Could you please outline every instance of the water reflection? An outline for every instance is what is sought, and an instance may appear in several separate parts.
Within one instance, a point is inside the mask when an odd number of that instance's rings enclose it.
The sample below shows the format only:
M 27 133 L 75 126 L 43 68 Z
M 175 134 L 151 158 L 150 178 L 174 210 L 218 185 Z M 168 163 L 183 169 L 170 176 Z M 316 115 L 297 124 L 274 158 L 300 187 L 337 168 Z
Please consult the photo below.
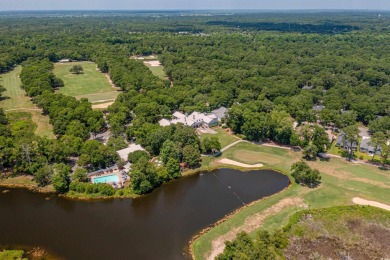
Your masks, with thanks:
M 186 177 L 163 186 L 149 195 L 136 199 L 96 201 L 91 202 L 68 200 L 57 197 L 46 200 L 47 195 L 32 193 L 25 190 L 12 190 L 8 193 L 0 193 L 0 245 L 27 245 L 44 247 L 68 259 L 183 259 L 182 249 L 186 246 L 192 236 L 203 228 L 215 222 L 242 205 L 279 191 L 288 186 L 290 180 L 285 176 L 272 171 L 261 171 L 241 172 L 229 169 L 224 169 L 209 173 L 205 173 Z

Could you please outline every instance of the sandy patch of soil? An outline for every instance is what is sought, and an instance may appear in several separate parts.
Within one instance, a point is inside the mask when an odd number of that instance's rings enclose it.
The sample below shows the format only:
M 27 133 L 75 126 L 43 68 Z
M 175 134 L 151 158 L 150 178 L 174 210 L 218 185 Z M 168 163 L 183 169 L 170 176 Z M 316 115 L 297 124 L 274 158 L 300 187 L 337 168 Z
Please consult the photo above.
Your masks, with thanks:
M 224 158 L 220 160 L 219 159 L 219 163 L 232 165 L 241 167 L 246 168 L 256 168 L 263 167 L 264 165 L 260 163 L 251 165 L 242 163 L 225 158 Z
M 151 67 L 157 67 L 161 66 L 161 63 L 157 60 L 155 61 L 144 61 L 144 64 Z
M 367 205 L 380 208 L 386 210 L 390 211 L 390 205 L 388 205 L 374 201 L 372 201 L 366 200 L 358 197 L 354 197 L 352 201 L 356 204 L 363 205 Z
M 112 101 L 110 102 L 100 104 L 92 105 L 92 109 L 103 109 L 107 108 L 115 102 Z
M 225 247 L 225 241 L 231 241 L 235 239 L 238 233 L 245 231 L 246 232 L 251 232 L 261 227 L 261 226 L 266 218 L 279 212 L 288 207 L 295 206 L 302 206 L 305 202 L 300 198 L 285 198 L 280 201 L 264 211 L 248 217 L 245 220 L 243 225 L 239 227 L 235 228 L 231 230 L 227 233 L 218 237 L 212 241 L 212 247 L 211 251 L 207 257 L 208 260 L 212 260 L 221 253 L 222 253 Z

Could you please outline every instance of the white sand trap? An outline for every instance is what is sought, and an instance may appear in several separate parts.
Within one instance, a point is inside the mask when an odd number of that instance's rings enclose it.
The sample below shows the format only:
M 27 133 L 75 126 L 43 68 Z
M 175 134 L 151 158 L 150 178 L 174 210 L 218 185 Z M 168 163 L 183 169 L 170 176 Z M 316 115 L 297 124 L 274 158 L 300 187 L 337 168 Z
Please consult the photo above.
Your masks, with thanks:
M 260 163 L 252 165 L 242 163 L 228 159 L 224 158 L 218 161 L 221 163 L 226 164 L 233 165 L 245 168 L 256 168 L 263 167 L 264 165 Z
M 147 65 L 151 66 L 152 67 L 157 67 L 161 66 L 161 64 L 158 60 L 156 61 L 144 61 L 144 64 Z
M 356 204 L 363 205 L 367 205 L 380 208 L 386 210 L 390 211 L 390 206 L 385 204 L 379 203 L 380 202 L 366 200 L 358 197 L 354 197 L 352 201 Z

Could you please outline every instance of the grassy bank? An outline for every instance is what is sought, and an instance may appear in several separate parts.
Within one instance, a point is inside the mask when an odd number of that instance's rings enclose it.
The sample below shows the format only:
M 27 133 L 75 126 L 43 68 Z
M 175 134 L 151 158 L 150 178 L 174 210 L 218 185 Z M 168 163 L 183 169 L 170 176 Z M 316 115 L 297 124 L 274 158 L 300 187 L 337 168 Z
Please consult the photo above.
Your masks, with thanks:
M 196 259 L 203 259 L 209 255 L 213 248 L 212 243 L 222 239 L 222 243 L 231 230 L 243 230 L 253 234 L 260 228 L 271 230 L 279 228 L 288 223 L 289 216 L 298 211 L 307 208 L 312 209 L 326 207 L 348 205 L 352 205 L 352 198 L 357 196 L 383 203 L 388 203 L 390 184 L 390 173 L 368 165 L 350 163 L 343 159 L 333 158 L 328 162 L 318 161 L 309 162 L 310 166 L 320 170 L 322 174 L 322 183 L 318 188 L 311 189 L 293 184 L 290 189 L 271 197 L 260 201 L 249 207 L 242 210 L 226 221 L 212 229 L 197 239 L 191 246 Z M 262 163 L 268 167 L 289 173 L 291 165 L 302 157 L 301 153 L 284 149 L 264 146 L 242 142 L 225 151 L 220 158 L 226 158 L 249 164 Z M 208 166 L 217 166 L 219 157 L 206 162 Z M 247 228 L 249 223 L 254 228 Z M 252 223 L 254 217 L 256 222 Z
M 60 88 L 57 92 L 62 94 L 76 97 L 77 99 L 86 98 L 90 101 L 93 102 L 105 100 L 115 100 L 117 96 L 120 92 L 115 89 L 111 85 L 109 81 L 104 74 L 100 73 L 97 69 L 97 65 L 92 62 L 72 62 L 68 63 L 56 63 L 54 67 L 54 72 L 57 77 L 61 78 L 64 82 L 65 86 Z M 76 75 L 71 73 L 69 70 L 76 65 L 80 65 L 83 69 L 83 74 Z
M 42 114 L 42 110 L 35 106 L 27 95 L 25 91 L 21 87 L 22 83 L 19 77 L 22 67 L 18 65 L 15 69 L 7 73 L 0 75 L 0 85 L 2 85 L 8 90 L 3 93 L 3 97 L 0 101 L 0 108 L 3 108 L 7 113 L 14 112 L 26 112 L 30 113 L 34 122 L 37 126 L 35 133 L 40 136 L 45 136 L 50 138 L 54 138 L 53 129 L 52 125 L 49 122 L 49 117 Z

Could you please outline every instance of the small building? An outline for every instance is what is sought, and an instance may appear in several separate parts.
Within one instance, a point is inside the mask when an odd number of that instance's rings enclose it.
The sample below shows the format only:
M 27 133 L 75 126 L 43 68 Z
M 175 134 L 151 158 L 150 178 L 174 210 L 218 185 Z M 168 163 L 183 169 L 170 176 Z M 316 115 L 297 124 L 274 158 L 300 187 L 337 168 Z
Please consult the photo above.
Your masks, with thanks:
M 371 138 L 363 138 L 363 139 L 360 146 L 360 151 L 363 152 L 371 154 L 377 153 L 375 154 L 380 154 L 380 149 L 377 150 L 379 151 L 375 151 L 375 147 L 370 144 L 371 140 Z
M 312 110 L 315 112 L 321 112 L 324 108 L 325 110 L 325 106 L 321 105 L 316 105 L 312 107 Z
M 218 109 L 211 111 L 211 114 L 214 114 L 218 119 L 218 121 L 221 121 L 221 119 L 226 117 L 228 114 L 228 110 L 227 108 L 222 106 Z
M 302 90 L 311 90 L 315 87 L 311 86 L 304 86 L 303 85 Z
M 336 147 L 339 147 L 344 149 L 350 147 L 350 142 L 349 144 L 348 140 L 344 140 L 344 135 L 345 135 L 344 133 L 340 133 L 337 138 L 336 141 Z M 352 148 L 353 150 L 357 150 L 358 145 L 357 142 L 353 142 L 352 144 Z
M 138 151 L 145 151 L 145 149 L 139 145 L 135 144 L 130 144 L 127 148 L 120 150 L 117 151 L 117 152 L 121 159 L 124 159 L 122 160 L 127 161 L 128 159 L 128 155 L 133 152 Z
M 62 59 L 58 61 L 60 62 L 58 63 L 67 63 L 71 61 L 68 59 Z
M 159 121 L 159 125 L 163 127 L 168 126 L 172 123 L 168 120 L 166 119 L 162 119 Z

